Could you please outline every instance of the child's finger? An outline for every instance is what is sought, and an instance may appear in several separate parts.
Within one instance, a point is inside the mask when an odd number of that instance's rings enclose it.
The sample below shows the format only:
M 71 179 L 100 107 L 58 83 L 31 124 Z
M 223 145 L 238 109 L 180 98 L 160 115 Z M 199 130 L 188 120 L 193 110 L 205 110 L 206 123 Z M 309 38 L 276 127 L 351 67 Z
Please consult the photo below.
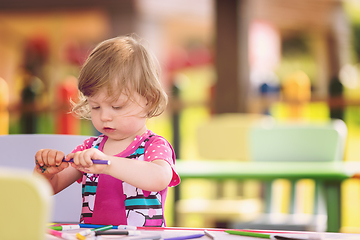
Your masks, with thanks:
M 75 153 L 73 158 L 74 162 L 77 166 L 88 167 L 89 167 L 89 163 L 87 161 L 89 160 L 86 160 L 87 156 L 87 154 L 88 150 L 84 150 L 86 151 L 77 152 Z
M 55 164 L 56 166 L 60 166 L 64 157 L 65 156 L 63 152 L 59 151 L 56 151 L 55 154 Z
M 37 165 L 41 166 L 45 165 L 44 164 L 42 157 L 42 151 L 44 149 L 42 149 L 38 151 L 37 151 L 35 155 L 35 161 Z
M 79 164 L 77 164 L 83 167 L 88 167 L 88 165 L 85 159 L 85 151 L 83 151 L 79 153 L 78 156 L 78 160 Z
M 47 156 L 48 158 L 48 165 L 52 166 L 56 166 L 54 165 L 58 166 L 59 165 L 57 161 L 57 159 L 58 151 L 56 150 L 50 149 L 48 152 Z
M 69 166 L 69 163 L 67 162 L 63 162 L 57 167 L 59 171 L 59 172 L 63 170 Z
M 50 149 L 43 149 L 41 152 L 41 158 L 45 166 L 46 165 L 51 165 L 49 162 L 49 156 L 48 156 Z
M 70 161 L 70 159 L 72 159 L 74 157 L 74 153 L 69 153 L 67 156 L 66 154 L 65 161 Z
M 81 152 L 77 152 L 72 154 L 73 162 L 74 165 L 80 165 L 80 157 L 79 156 Z M 71 154 L 70 154 L 67 156 L 71 156 Z
M 83 156 L 83 160 L 85 164 L 84 166 L 87 167 L 91 167 L 93 164 L 92 159 L 93 155 L 94 155 L 92 151 L 84 151 Z
M 35 160 L 36 166 L 42 167 L 43 165 L 44 167 L 44 163 L 40 160 L 40 161 L 36 159 Z

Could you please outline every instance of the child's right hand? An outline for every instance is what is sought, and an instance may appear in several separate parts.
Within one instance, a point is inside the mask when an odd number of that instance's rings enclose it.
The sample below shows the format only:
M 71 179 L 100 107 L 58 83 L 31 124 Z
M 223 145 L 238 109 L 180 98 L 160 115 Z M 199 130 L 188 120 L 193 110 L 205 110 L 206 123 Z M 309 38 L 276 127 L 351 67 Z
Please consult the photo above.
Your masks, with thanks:
M 36 165 L 35 170 L 39 173 L 44 174 L 42 175 L 52 176 L 60 172 L 69 166 L 69 163 L 65 162 L 61 162 L 65 156 L 65 154 L 61 151 L 50 149 L 40 149 L 35 155 L 35 159 Z

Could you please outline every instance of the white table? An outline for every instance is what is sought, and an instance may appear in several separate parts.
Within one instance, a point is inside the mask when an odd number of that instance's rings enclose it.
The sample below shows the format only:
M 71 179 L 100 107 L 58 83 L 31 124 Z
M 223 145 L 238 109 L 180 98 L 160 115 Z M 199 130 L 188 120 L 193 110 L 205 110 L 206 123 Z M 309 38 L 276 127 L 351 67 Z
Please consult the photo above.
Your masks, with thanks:
M 125 240 L 146 239 L 150 236 L 157 236 L 161 235 L 163 238 L 167 238 L 179 236 L 183 236 L 195 234 L 199 233 L 203 233 L 203 229 L 191 229 L 193 230 L 177 228 L 179 230 L 173 230 L 175 228 L 168 228 L 172 230 L 168 230 L 159 231 L 153 230 L 140 230 L 140 236 L 134 236 L 101 236 L 101 239 L 121 239 Z M 360 239 L 360 234 L 333 233 L 325 233 L 297 232 L 281 232 L 275 234 L 296 234 L 293 236 L 300 236 L 303 234 L 308 234 L 308 236 L 313 236 L 315 234 L 323 240 L 337 239 L 348 240 L 356 240 Z M 216 237 L 216 240 L 257 240 L 255 239 L 261 240 L 261 238 L 248 237 L 229 234 L 224 232 L 219 229 L 208 229 L 208 231 Z M 77 233 L 86 229 L 82 228 L 78 230 L 63 231 L 74 237 L 76 240 L 76 233 Z M 46 240 L 59 240 L 60 238 L 46 234 Z M 203 236 L 203 237 L 195 239 L 204 240 L 210 240 L 211 238 L 207 236 Z M 111 229 L 107 231 L 112 231 Z

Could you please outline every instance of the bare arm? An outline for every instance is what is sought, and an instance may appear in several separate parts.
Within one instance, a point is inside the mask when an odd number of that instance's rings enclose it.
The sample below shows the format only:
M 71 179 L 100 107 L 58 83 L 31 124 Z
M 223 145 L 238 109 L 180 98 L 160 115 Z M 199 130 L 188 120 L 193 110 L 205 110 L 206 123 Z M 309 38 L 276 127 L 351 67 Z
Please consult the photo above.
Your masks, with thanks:
M 53 179 L 49 181 L 53 188 L 55 194 L 61 191 L 66 188 L 79 179 L 82 175 L 82 173 L 78 170 L 72 167 L 69 167 L 65 169 L 57 174 L 53 176 Z
M 117 157 L 107 155 L 96 149 L 92 148 L 81 152 L 73 153 L 67 155 L 66 159 L 74 158 L 74 163 L 71 165 L 81 171 L 92 173 L 100 173 L 107 174 L 144 190 L 149 191 L 160 191 L 166 188 L 169 184 L 172 178 L 172 170 L 170 165 L 167 161 L 159 159 L 149 162 Z M 106 166 L 92 163 L 91 159 L 111 160 L 111 164 Z
M 172 178 L 172 170 L 169 163 L 164 160 L 155 160 L 151 162 L 141 161 L 136 161 L 131 159 L 121 158 L 111 160 L 111 165 L 106 168 L 105 172 L 110 175 L 114 177 L 122 180 L 134 186 L 147 191 L 160 191 L 166 188 L 169 184 Z

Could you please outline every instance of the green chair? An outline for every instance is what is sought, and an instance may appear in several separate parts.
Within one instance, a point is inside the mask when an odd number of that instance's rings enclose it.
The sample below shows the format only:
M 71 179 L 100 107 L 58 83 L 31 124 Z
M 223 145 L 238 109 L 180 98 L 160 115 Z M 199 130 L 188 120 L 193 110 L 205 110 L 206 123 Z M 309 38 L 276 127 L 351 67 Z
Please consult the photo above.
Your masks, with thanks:
M 261 199 L 258 195 L 260 186 L 257 182 L 252 180 L 241 182 L 234 180 L 218 181 L 214 180 L 194 179 L 183 180 L 180 189 L 181 196 L 176 206 L 177 225 L 182 226 L 205 227 L 215 227 L 220 226 L 225 222 L 240 218 L 244 220 L 261 210 Z M 272 119 L 270 116 L 257 114 L 244 114 L 236 113 L 232 114 L 221 114 L 215 115 L 197 128 L 197 148 L 199 153 L 200 159 L 213 160 L 227 160 L 250 161 L 248 137 L 249 131 L 252 125 L 261 120 L 266 119 Z
M 249 136 L 249 150 L 251 155 L 252 161 L 277 161 L 281 162 L 290 161 L 302 162 L 319 161 L 342 161 L 344 157 L 344 153 L 347 135 L 347 128 L 345 123 L 341 120 L 332 120 L 328 122 L 318 123 L 306 123 L 265 121 L 253 127 Z M 281 199 L 278 186 L 274 186 L 279 182 L 264 182 L 264 211 L 253 220 L 248 222 L 238 221 L 231 224 L 231 228 L 239 228 L 281 230 L 326 231 L 327 222 L 327 211 L 331 211 L 331 206 L 325 206 L 323 200 L 325 192 L 323 190 L 321 179 L 317 180 L 312 183 L 302 179 L 290 178 L 292 179 L 280 180 L 288 183 L 289 200 L 288 209 L 282 212 L 277 204 Z M 313 204 L 311 213 L 302 211 L 301 205 L 306 199 L 302 198 L 304 194 L 308 194 L 312 199 Z M 340 196 L 331 196 L 339 199 L 340 202 Z

